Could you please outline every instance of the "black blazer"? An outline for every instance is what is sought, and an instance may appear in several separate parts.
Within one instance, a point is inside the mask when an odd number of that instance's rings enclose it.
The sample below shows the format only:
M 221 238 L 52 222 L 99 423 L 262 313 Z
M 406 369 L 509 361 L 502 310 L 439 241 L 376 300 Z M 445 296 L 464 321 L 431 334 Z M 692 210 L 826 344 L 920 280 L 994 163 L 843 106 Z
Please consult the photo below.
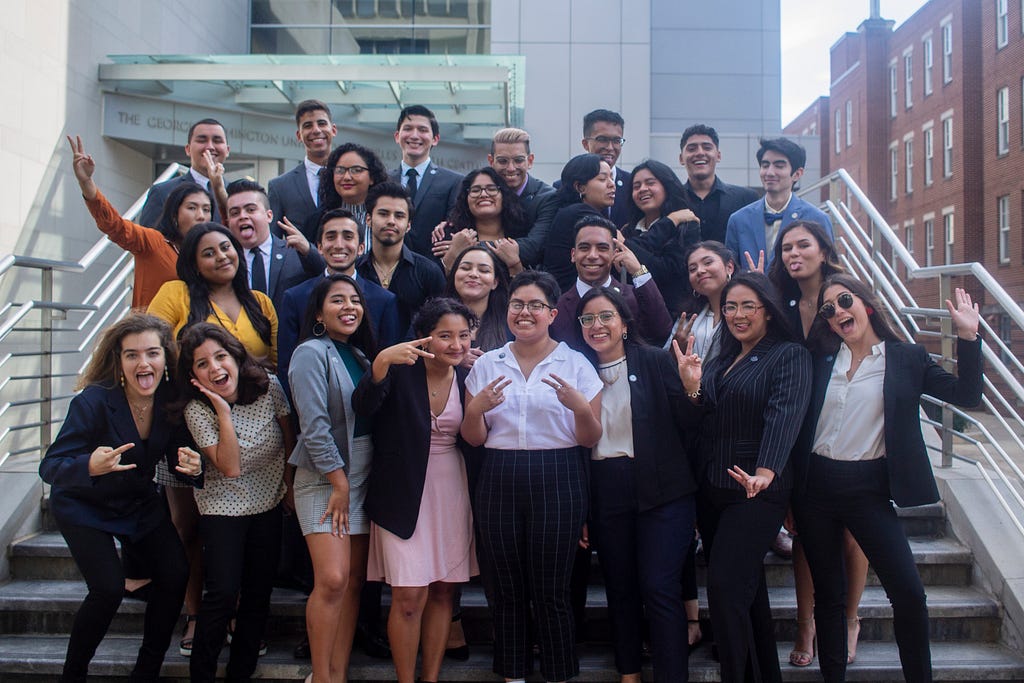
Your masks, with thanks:
M 458 197 L 462 175 L 448 169 L 436 165 L 431 161 L 422 177 L 418 179 L 417 191 L 413 201 L 411 228 L 405 239 L 406 245 L 415 252 L 434 260 L 431 250 L 431 233 L 439 223 L 446 220 Z M 390 179 L 404 185 L 400 168 L 391 172 Z
M 268 195 L 273 216 L 272 233 L 280 238 L 282 232 L 276 223 L 286 216 L 292 224 L 298 227 L 312 244 L 316 244 L 316 225 L 309 227 L 310 217 L 319 214 L 308 185 L 304 160 L 294 168 L 270 180 L 268 184 Z
M 425 479 L 430 447 L 430 409 L 425 367 L 422 360 L 411 366 L 392 365 L 387 376 L 379 385 L 373 382 L 372 372 L 365 373 L 351 397 L 356 414 L 373 417 L 372 437 L 374 448 L 373 464 L 369 478 L 365 508 L 372 522 L 404 539 L 410 538 L 416 527 Z M 455 369 L 460 400 L 465 401 L 465 378 L 469 371 L 459 367 Z M 458 436 L 459 447 L 465 455 L 467 446 Z M 400 428 L 395 420 L 401 420 Z
M 576 202 L 560 208 L 554 217 L 545 242 L 542 264 L 544 269 L 555 277 L 562 292 L 566 292 L 575 283 L 577 276 L 576 266 L 571 262 L 570 254 L 574 246 L 574 227 L 576 222 L 585 215 L 603 216 L 598 210 L 583 202 Z
M 513 235 L 519 247 L 520 259 L 527 268 L 542 263 L 545 244 L 552 221 L 559 208 L 556 193 L 553 188 L 537 178 L 529 176 L 522 194 L 518 197 L 525 216 L 526 234 L 522 237 Z
M 615 171 L 616 176 L 615 181 L 616 191 L 615 200 L 610 212 L 610 219 L 617 226 L 621 226 L 629 222 L 632 206 L 632 174 L 624 169 L 616 166 Z
M 56 439 L 39 465 L 40 478 L 51 485 L 50 504 L 55 517 L 63 523 L 94 528 L 110 533 L 139 538 L 153 530 L 166 516 L 166 506 L 153 481 L 156 466 L 167 466 L 172 474 L 185 481 L 192 481 L 176 472 L 178 446 L 191 445 L 185 426 L 171 426 L 166 415 L 166 381 L 158 390 L 153 404 L 154 415 L 149 439 L 144 443 L 139 435 L 123 390 L 120 386 L 110 389 L 95 385 L 87 387 L 71 400 L 66 418 Z M 136 446 L 122 455 L 121 464 L 136 464 L 137 468 L 93 477 L 89 475 L 88 464 L 92 452 L 99 446 L 117 447 L 132 442 Z
M 885 341 L 885 368 L 883 387 L 884 440 L 891 499 L 901 507 L 917 506 L 938 502 L 939 496 L 922 434 L 919 410 L 921 395 L 926 394 L 961 407 L 972 407 L 980 403 L 983 389 L 980 339 L 969 341 L 957 340 L 958 377 L 948 373 L 933 361 L 924 346 L 902 342 Z M 813 386 L 810 404 L 793 456 L 795 472 L 794 496 L 801 496 L 807 487 L 807 467 L 818 421 L 835 361 L 835 354 L 815 356 Z
M 136 220 L 138 224 L 152 228 L 156 228 L 163 211 L 164 204 L 167 198 L 175 188 L 182 183 L 197 183 L 190 171 L 186 170 L 184 174 L 152 186 L 149 191 L 147 198 Z M 211 209 L 211 222 L 223 223 L 215 197 Z
M 693 292 L 689 282 L 688 266 L 684 258 L 688 248 L 700 240 L 700 224 L 696 222 L 683 223 L 677 226 L 667 217 L 663 217 L 653 223 L 646 232 L 639 233 L 631 227 L 622 230 L 626 246 L 633 251 L 641 264 L 647 266 L 664 298 L 666 306 L 674 319 L 690 305 Z

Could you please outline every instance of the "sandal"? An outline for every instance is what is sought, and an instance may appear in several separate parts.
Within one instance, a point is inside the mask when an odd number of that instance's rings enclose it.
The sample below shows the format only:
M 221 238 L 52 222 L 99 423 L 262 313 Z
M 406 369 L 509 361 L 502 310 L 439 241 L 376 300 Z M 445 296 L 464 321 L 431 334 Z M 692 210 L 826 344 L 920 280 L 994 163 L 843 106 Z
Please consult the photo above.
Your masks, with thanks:
M 805 619 L 797 619 L 798 628 L 797 641 L 794 645 L 794 649 L 790 652 L 789 657 L 790 664 L 797 667 L 807 667 L 813 662 L 816 651 L 816 635 L 814 634 L 813 627 L 814 621 L 812 617 Z M 811 628 L 811 642 L 809 651 L 804 649 L 799 649 L 798 646 L 801 637 L 801 633 L 809 624 Z
M 861 626 L 861 620 L 859 616 L 847 619 L 848 639 L 848 647 L 847 664 L 852 664 L 855 660 L 857 647 Z
M 234 635 L 235 621 L 233 618 L 229 623 L 226 633 L 226 644 L 230 646 L 232 643 Z M 262 657 L 266 655 L 268 651 L 268 645 L 265 640 L 261 639 L 259 643 L 258 656 Z
M 186 615 L 185 622 L 185 626 L 183 630 L 183 636 L 179 643 L 179 655 L 186 657 L 190 657 L 192 652 L 194 637 L 185 637 L 185 635 L 188 631 L 188 626 L 190 622 L 196 622 L 198 618 L 197 615 Z

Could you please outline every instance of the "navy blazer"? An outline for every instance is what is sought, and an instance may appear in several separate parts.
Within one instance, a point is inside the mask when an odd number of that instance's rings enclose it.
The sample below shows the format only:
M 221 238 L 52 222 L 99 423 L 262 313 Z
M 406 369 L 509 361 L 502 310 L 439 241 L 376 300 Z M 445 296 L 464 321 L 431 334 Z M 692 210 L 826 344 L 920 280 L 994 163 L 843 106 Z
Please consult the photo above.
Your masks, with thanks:
M 279 316 L 282 309 L 284 296 L 286 291 L 308 279 L 324 272 L 325 262 L 312 243 L 309 250 L 305 256 L 300 255 L 295 249 L 289 248 L 283 239 L 272 236 L 271 259 L 267 294 L 271 299 Z
M 405 239 L 406 245 L 415 252 L 433 260 L 431 233 L 438 224 L 446 220 L 456 202 L 463 176 L 453 171 L 436 165 L 431 161 L 422 177 L 418 178 L 417 191 L 413 201 L 412 226 Z M 390 179 L 404 185 L 400 168 L 391 172 Z
M 610 219 L 616 226 L 621 227 L 629 223 L 632 209 L 631 205 L 632 183 L 632 174 L 624 169 L 615 166 L 615 179 L 616 191 L 614 204 L 611 208 Z
M 280 237 L 282 232 L 276 222 L 286 217 L 297 227 L 312 244 L 316 244 L 316 224 L 310 229 L 310 218 L 318 213 L 318 209 L 310 192 L 307 180 L 305 164 L 303 160 L 294 168 L 270 180 L 268 184 L 268 195 L 274 222 L 272 226 L 273 235 Z
M 553 188 L 537 178 L 529 176 L 519 200 L 525 217 L 526 232 L 524 236 L 510 235 L 515 238 L 519 248 L 520 261 L 527 267 L 532 267 L 542 262 L 546 240 L 552 221 L 559 208 L 557 194 Z
M 765 254 L 764 270 L 767 271 L 774 257 L 774 244 L 766 246 L 765 204 L 764 197 L 734 212 L 729 219 L 727 225 L 725 243 L 734 253 L 741 270 L 748 270 L 748 264 L 743 252 L 749 252 L 752 258 L 757 261 L 759 251 L 763 250 Z M 830 238 L 834 239 L 832 224 L 828 216 L 816 207 L 794 195 L 790 200 L 780 224 L 779 233 L 789 224 L 798 220 L 813 221 L 822 225 Z
M 640 263 L 648 268 L 658 285 L 673 320 L 690 305 L 693 292 L 689 282 L 688 265 L 684 258 L 689 247 L 701 240 L 701 224 L 696 221 L 684 223 L 677 226 L 666 216 L 654 222 L 647 231 L 640 233 L 631 229 L 623 230 L 626 246 L 635 253 Z
M 167 198 L 176 187 L 185 182 L 197 184 L 190 171 L 186 170 L 184 174 L 152 186 L 149 191 L 145 202 L 135 222 L 146 227 L 156 228 L 163 211 L 164 204 Z M 222 222 L 215 196 L 211 208 L 211 222 L 222 223 Z
M 972 407 L 980 403 L 983 389 L 981 343 L 980 338 L 973 341 L 957 340 L 958 376 L 948 373 L 932 360 L 926 349 L 919 344 L 885 341 L 885 370 L 883 384 L 884 441 L 891 499 L 898 505 L 904 507 L 918 506 L 938 502 L 939 496 L 921 430 L 920 403 L 922 393 L 962 407 Z M 810 404 L 793 455 L 795 474 L 794 497 L 799 497 L 806 489 L 808 464 L 818 422 L 835 361 L 835 354 L 815 356 L 813 386 Z
M 373 417 L 372 433 L 374 453 L 364 509 L 373 522 L 403 539 L 410 538 L 416 527 L 429 457 L 431 433 L 430 404 L 424 362 L 420 360 L 413 365 L 392 365 L 383 381 L 378 384 L 373 381 L 372 372 L 368 371 L 357 385 L 352 400 L 356 414 Z M 457 366 L 455 374 L 460 399 L 464 404 L 466 369 Z M 463 454 L 467 454 L 467 444 L 458 436 L 458 445 Z M 396 416 L 401 416 L 401 428 L 396 428 Z
M 166 506 L 153 480 L 156 468 L 164 460 L 171 473 L 184 481 L 193 481 L 175 472 L 178 448 L 192 443 L 184 426 L 171 426 L 166 415 L 167 382 L 162 382 L 154 399 L 152 427 L 148 440 L 144 442 L 139 434 L 123 389 L 89 385 L 71 400 L 66 418 L 56 439 L 38 466 L 42 480 L 51 485 L 50 504 L 55 517 L 63 524 L 85 526 L 132 538 L 141 538 L 154 529 L 166 516 Z M 93 477 L 89 475 L 88 465 L 92 452 L 100 446 L 118 447 L 133 442 L 134 447 L 122 455 L 121 464 L 136 464 L 136 468 Z
M 610 286 L 621 294 L 632 313 L 638 329 L 636 331 L 644 340 L 655 346 L 661 346 L 667 339 L 672 327 L 673 323 L 657 285 L 653 280 L 640 287 L 619 283 L 613 279 Z M 563 341 L 574 350 L 583 352 L 587 347 L 584 341 L 577 311 L 581 299 L 575 283 L 563 293 L 557 303 L 558 314 L 550 326 L 550 334 L 556 341 Z

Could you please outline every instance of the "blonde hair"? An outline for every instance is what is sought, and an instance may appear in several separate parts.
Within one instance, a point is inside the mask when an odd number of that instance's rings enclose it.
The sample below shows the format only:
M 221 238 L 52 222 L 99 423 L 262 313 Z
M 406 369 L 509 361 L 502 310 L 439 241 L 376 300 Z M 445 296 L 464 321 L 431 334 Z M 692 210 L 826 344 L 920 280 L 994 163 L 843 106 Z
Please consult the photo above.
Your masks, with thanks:
M 525 145 L 526 152 L 530 154 L 530 137 L 528 132 L 522 129 L 516 128 L 504 128 L 497 131 L 492 138 L 491 153 L 493 156 L 495 144 L 516 144 L 521 143 Z

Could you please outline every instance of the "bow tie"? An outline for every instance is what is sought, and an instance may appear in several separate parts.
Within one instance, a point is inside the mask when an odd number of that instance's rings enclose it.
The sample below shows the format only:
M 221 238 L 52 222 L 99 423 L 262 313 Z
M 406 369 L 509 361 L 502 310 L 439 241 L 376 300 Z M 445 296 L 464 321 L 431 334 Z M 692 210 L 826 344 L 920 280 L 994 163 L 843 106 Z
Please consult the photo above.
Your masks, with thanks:
M 784 212 L 768 212 L 764 212 L 764 217 L 765 223 L 769 225 L 775 222 L 782 220 L 784 216 Z

